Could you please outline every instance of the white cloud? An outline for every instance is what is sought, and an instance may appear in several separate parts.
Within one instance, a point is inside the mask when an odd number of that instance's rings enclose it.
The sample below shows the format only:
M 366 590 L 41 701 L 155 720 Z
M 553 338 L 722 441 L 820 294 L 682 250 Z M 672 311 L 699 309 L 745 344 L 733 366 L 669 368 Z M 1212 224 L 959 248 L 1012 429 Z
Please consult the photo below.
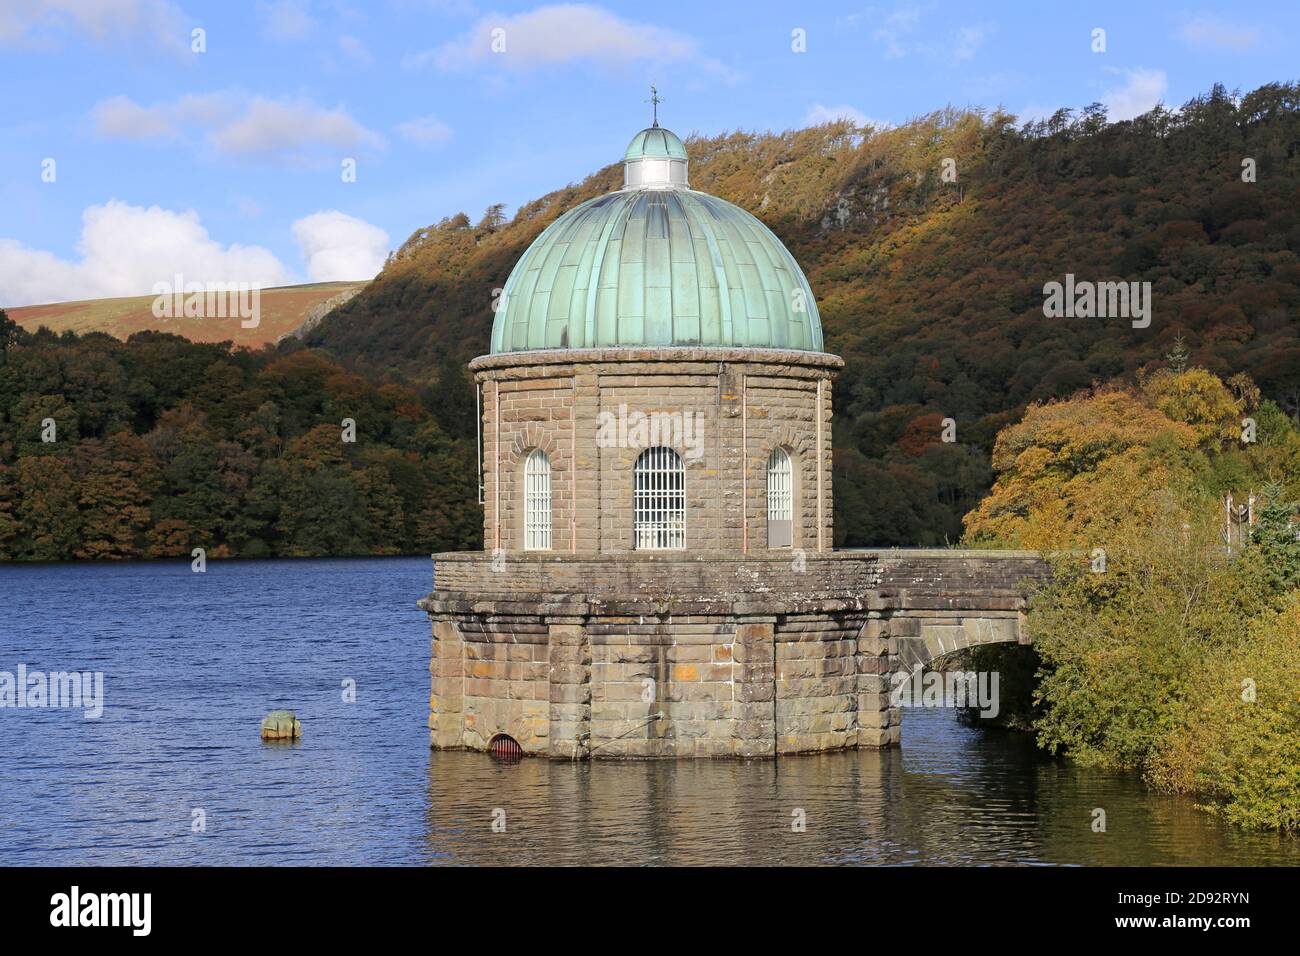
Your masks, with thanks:
M 1113 122 L 1128 120 L 1147 112 L 1163 101 L 1168 85 L 1166 73 L 1162 70 L 1138 67 L 1133 69 L 1106 68 L 1106 72 L 1124 77 L 1124 82 L 1120 85 L 1109 88 L 1100 95 L 1099 100 L 1106 108 L 1108 121 Z M 1047 105 L 1041 101 L 1032 101 L 1016 112 L 1021 124 L 1048 120 L 1060 110 L 1060 106 Z M 1074 109 L 1073 116 L 1077 118 L 1080 111 Z
M 698 41 L 674 31 L 625 19 L 600 7 L 586 4 L 557 4 L 513 16 L 490 16 L 484 18 L 459 39 L 406 58 L 403 65 L 417 68 L 431 62 L 446 70 L 463 69 L 486 64 L 520 71 L 583 60 L 616 66 L 634 61 L 675 62 L 698 57 Z M 504 44 L 504 52 L 494 52 L 493 44 Z
M 1027 105 L 1018 111 L 1017 118 L 1022 123 L 1035 122 L 1048 119 L 1058 111 L 1059 107 L 1049 107 L 1036 103 L 1032 103 Z
M 959 63 L 967 61 L 973 58 L 978 49 L 993 32 L 993 28 L 983 23 L 971 26 L 963 26 L 957 31 L 951 52 L 951 58 L 954 63 Z
M 1111 71 L 1124 74 L 1125 80 L 1123 85 L 1106 90 L 1099 99 L 1107 108 L 1109 121 L 1129 120 L 1148 111 L 1161 102 L 1168 88 L 1167 76 L 1163 70 L 1139 67 L 1131 69 Z
M 84 212 L 75 258 L 67 261 L 47 251 L 28 248 L 14 239 L 0 238 L 0 308 L 85 299 L 150 295 L 157 282 L 173 283 L 177 273 L 187 282 L 247 283 L 265 288 L 291 284 L 296 278 L 272 251 L 258 245 L 223 244 L 210 236 L 194 211 L 177 212 L 154 206 L 146 208 L 114 200 L 89 207 Z M 291 225 L 311 281 L 368 279 L 378 273 L 387 255 L 389 238 L 383 229 L 333 209 L 305 216 Z
M 191 19 L 169 0 L 3 0 L 0 4 L 0 43 L 43 42 L 62 33 L 73 32 L 88 36 L 99 43 L 110 44 L 142 37 L 157 47 L 189 53 Z
M 882 49 L 886 59 L 901 59 L 915 52 L 936 61 L 957 65 L 973 59 L 979 49 L 996 30 L 995 26 L 985 23 L 961 26 L 941 40 L 939 30 L 930 28 L 918 33 L 922 17 L 921 7 L 914 5 L 903 5 L 896 8 L 881 21 L 881 25 L 872 31 L 872 41 Z M 864 18 L 856 16 L 848 19 L 848 25 L 854 26 Z
M 194 211 L 178 213 L 155 206 L 144 208 L 114 200 L 89 207 L 83 212 L 82 232 L 77 245 L 77 260 L 65 261 L 46 251 L 31 249 L 12 239 L 0 239 L 0 303 L 11 306 L 93 298 L 148 295 L 158 282 L 171 282 L 178 272 L 189 282 L 246 282 L 268 287 L 285 284 L 290 275 L 274 254 L 263 246 L 225 245 L 211 238 Z
M 360 219 L 335 210 L 316 212 L 296 221 L 292 227 L 312 282 L 372 279 L 381 270 L 389 249 L 389 237 L 385 231 Z
M 874 42 L 884 47 L 886 58 L 895 59 L 904 57 L 908 51 L 903 38 L 915 29 L 920 20 L 920 8 L 915 6 L 905 6 L 897 9 L 886 17 L 882 26 L 873 31 L 872 38 Z
M 892 125 L 887 122 L 870 118 L 859 110 L 849 105 L 829 106 L 818 103 L 810 107 L 805 118 L 806 122 L 813 125 L 817 125 L 845 120 L 852 122 L 857 127 L 871 126 L 880 129 L 888 128 Z
M 297 163 L 325 152 L 382 149 L 386 140 L 357 121 L 341 107 L 324 108 L 306 99 L 279 100 L 229 93 L 182 96 L 176 100 L 144 107 L 125 96 L 115 96 L 98 103 L 90 113 L 97 133 L 103 136 L 139 140 L 177 137 L 189 133 L 203 133 L 209 146 L 228 155 L 252 157 L 275 162 Z
M 316 26 L 316 20 L 311 16 L 307 0 L 259 0 L 256 8 L 258 17 L 264 24 L 263 31 L 267 36 L 275 40 L 288 41 L 302 40 L 309 36 Z
M 1260 33 L 1257 29 L 1241 26 L 1235 26 L 1217 17 L 1203 14 L 1194 17 L 1185 23 L 1178 32 L 1177 36 L 1190 47 L 1211 50 L 1224 50 L 1234 52 L 1244 52 L 1254 47 L 1260 39 Z
M 357 149 L 381 148 L 384 144 L 383 138 L 360 124 L 342 109 L 325 109 L 303 99 L 292 101 L 272 101 L 256 95 L 248 104 L 244 112 L 232 122 L 210 133 L 211 142 L 221 151 L 237 155 L 246 154 L 282 159 L 294 158 L 316 148 Z
M 92 117 L 97 133 L 109 137 L 136 140 L 145 140 L 165 137 L 173 134 L 173 122 L 161 110 L 142 107 L 127 96 L 118 95 L 99 102 L 92 110 Z
M 170 103 L 162 103 L 149 107 L 142 106 L 123 94 L 110 97 L 97 103 L 90 113 L 96 133 L 103 136 L 141 141 L 175 137 L 188 130 L 212 128 L 229 121 L 238 114 L 239 106 L 235 99 L 226 94 L 213 94 L 185 95 Z
M 405 139 L 414 143 L 427 145 L 445 142 L 451 139 L 453 130 L 435 116 L 430 114 L 398 124 L 395 130 Z
M 373 64 L 373 57 L 365 43 L 355 36 L 346 34 L 338 36 L 338 44 L 341 52 L 351 60 L 360 65 L 367 66 Z

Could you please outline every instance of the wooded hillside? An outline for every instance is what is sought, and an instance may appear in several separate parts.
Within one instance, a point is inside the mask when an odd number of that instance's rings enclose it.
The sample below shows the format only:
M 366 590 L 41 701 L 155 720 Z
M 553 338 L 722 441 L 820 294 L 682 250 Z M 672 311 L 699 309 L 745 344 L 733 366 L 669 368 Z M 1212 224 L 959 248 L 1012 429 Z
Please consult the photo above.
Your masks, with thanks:
M 959 538 L 962 517 L 989 488 L 993 436 L 1035 400 L 1066 397 L 1075 390 L 1159 362 L 1181 334 L 1195 363 L 1224 376 L 1244 370 L 1291 416 L 1300 412 L 1300 130 L 1300 88 L 1273 83 L 1241 97 L 1218 87 L 1175 110 L 1160 108 L 1132 121 L 1109 123 L 1098 104 L 1021 126 L 1008 113 L 943 110 L 891 130 L 857 130 L 845 122 L 779 134 L 739 134 L 688 140 L 693 187 L 722 196 L 759 216 L 784 240 L 808 274 L 822 313 L 828 347 L 849 362 L 836 390 L 837 540 L 851 544 L 931 544 Z M 309 337 L 309 343 L 360 369 L 389 370 L 441 384 L 450 401 L 437 411 L 444 426 L 461 437 L 473 434 L 472 394 L 461 366 L 488 348 L 492 298 L 527 245 L 561 212 L 622 183 L 617 164 L 523 206 L 508 222 L 494 206 L 476 225 L 462 214 L 414 233 L 370 286 Z M 1149 328 L 1135 329 L 1124 319 L 1045 319 L 1043 285 L 1071 273 L 1081 280 L 1151 281 L 1155 311 Z M 957 421 L 957 442 L 940 442 L 940 422 L 949 416 Z M 944 159 L 955 160 L 956 182 L 944 181 Z M 1253 160 L 1254 182 L 1242 181 L 1245 159 Z
M 447 437 L 428 409 L 436 397 L 400 384 L 371 382 L 306 350 L 232 349 L 230 343 L 200 344 L 167 333 L 139 332 L 124 343 L 103 333 L 26 333 L 0 310 L 0 560 L 54 560 L 189 556 L 199 546 L 211 557 L 315 556 L 405 554 L 478 547 L 482 518 L 475 503 L 474 446 Z

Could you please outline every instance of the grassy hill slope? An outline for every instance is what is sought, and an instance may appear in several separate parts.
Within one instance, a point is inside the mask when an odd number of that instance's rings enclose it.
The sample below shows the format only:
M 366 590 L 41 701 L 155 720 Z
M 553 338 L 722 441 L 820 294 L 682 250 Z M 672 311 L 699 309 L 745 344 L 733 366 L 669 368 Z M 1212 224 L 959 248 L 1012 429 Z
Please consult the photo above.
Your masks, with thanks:
M 232 341 L 236 344 L 255 348 L 271 342 L 301 326 L 313 309 L 342 293 L 365 286 L 365 282 L 330 282 L 265 289 L 260 294 L 261 317 L 256 327 L 242 328 L 239 318 L 157 318 L 152 314 L 153 296 L 145 296 L 88 300 L 9 308 L 7 314 L 26 330 L 35 331 L 42 325 L 58 333 L 70 330 L 79 333 L 104 332 L 124 340 L 139 331 L 171 332 L 196 342 Z

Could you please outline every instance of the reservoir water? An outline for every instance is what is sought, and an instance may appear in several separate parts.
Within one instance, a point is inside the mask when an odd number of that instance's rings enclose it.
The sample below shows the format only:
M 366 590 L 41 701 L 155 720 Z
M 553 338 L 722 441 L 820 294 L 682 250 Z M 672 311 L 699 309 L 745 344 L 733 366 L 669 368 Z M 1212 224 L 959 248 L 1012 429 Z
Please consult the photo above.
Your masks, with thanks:
M 100 719 L 86 719 L 80 709 L 1 708 L 0 720 L 0 865 L 155 864 L 1068 864 L 1300 865 L 1300 840 L 1238 831 L 1197 810 L 1190 800 L 1149 793 L 1136 775 L 1082 769 L 1040 754 L 1025 735 L 963 726 L 950 710 L 906 709 L 902 748 L 754 761 L 555 763 L 537 758 L 502 764 L 482 754 L 430 752 L 427 734 L 429 625 L 414 603 L 431 588 L 429 559 L 210 561 L 206 574 L 191 573 L 189 562 L 0 566 L 0 672 L 101 671 L 105 702 Z M 259 741 L 259 719 L 276 707 L 296 710 L 305 736 L 292 746 Z M 1091 829 L 1095 808 L 1106 810 L 1106 833 Z

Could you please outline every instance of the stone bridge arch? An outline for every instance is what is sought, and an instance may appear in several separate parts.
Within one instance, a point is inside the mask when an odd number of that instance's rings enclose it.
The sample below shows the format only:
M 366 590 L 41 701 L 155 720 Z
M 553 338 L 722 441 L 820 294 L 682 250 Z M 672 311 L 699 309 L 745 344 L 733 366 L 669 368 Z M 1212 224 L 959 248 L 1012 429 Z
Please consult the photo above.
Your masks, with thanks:
M 1022 626 L 1023 612 L 966 611 L 943 615 L 930 615 L 904 611 L 891 617 L 889 627 L 891 637 L 895 638 L 898 667 L 909 671 L 958 650 L 992 643 L 1031 644 Z
M 880 551 L 881 576 L 878 601 L 887 618 L 894 667 L 911 669 L 957 650 L 989 643 L 1031 643 L 1024 624 L 1027 595 L 1048 577 L 1048 567 L 1036 552 L 917 549 Z
M 947 549 L 879 550 L 880 582 L 871 604 L 878 617 L 864 628 L 865 648 L 878 655 L 874 678 L 864 677 L 864 688 L 878 693 L 879 713 L 865 707 L 860 719 L 864 727 L 879 726 L 869 732 L 885 746 L 900 743 L 902 709 L 891 693 L 899 680 L 937 659 L 955 651 L 986 644 L 1032 644 L 1024 622 L 1028 596 L 1051 575 L 1049 566 L 1037 552 L 1000 552 Z

